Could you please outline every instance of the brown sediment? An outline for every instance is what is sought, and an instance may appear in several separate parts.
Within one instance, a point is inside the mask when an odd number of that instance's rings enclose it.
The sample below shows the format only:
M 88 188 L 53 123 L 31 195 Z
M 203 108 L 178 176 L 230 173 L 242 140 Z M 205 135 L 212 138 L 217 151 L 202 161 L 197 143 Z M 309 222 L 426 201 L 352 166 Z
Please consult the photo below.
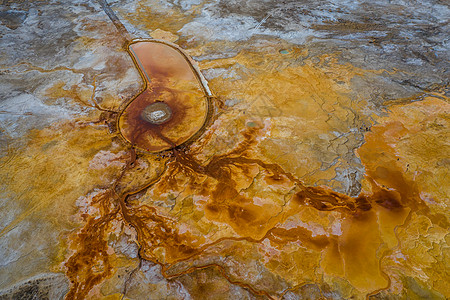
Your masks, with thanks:
M 210 114 L 209 91 L 204 85 L 204 81 L 191 62 L 178 48 L 160 41 L 135 41 L 128 46 L 128 50 L 145 83 L 145 88 L 139 95 L 132 99 L 122 112 L 118 120 L 118 125 L 123 138 L 139 150 L 151 152 L 159 152 L 176 147 L 196 137 L 203 129 Z M 167 105 L 171 112 L 171 118 L 162 124 L 157 124 L 149 122 L 142 117 L 142 113 L 148 106 L 159 102 Z
M 202 191 L 212 198 L 204 207 L 210 218 L 230 224 L 239 232 L 244 233 L 242 227 L 246 228 L 247 232 L 256 231 L 264 219 L 257 220 L 262 211 L 254 206 L 236 190 L 236 184 L 229 170 L 231 166 L 242 169 L 254 164 L 269 170 L 277 176 L 290 178 L 294 179 L 302 190 L 293 197 L 292 204 L 310 205 L 319 210 L 340 210 L 364 221 L 364 212 L 369 210 L 376 204 L 396 210 L 400 208 L 398 203 L 387 205 L 379 200 L 381 196 L 377 194 L 372 197 L 366 197 L 362 196 L 355 199 L 339 193 L 323 188 L 312 188 L 302 186 L 300 181 L 292 177 L 292 175 L 283 171 L 279 166 L 265 163 L 259 160 L 246 158 L 242 145 L 251 144 L 251 140 L 247 140 L 226 155 L 214 157 L 208 164 L 202 165 L 191 156 L 180 152 L 176 155 L 165 181 L 160 183 L 156 188 L 164 190 L 170 185 L 176 190 L 176 182 L 171 180 L 170 173 L 175 174 L 183 171 L 185 175 L 193 177 L 205 175 L 218 181 L 216 188 L 208 191 Z M 307 230 L 288 230 L 272 227 L 262 234 L 263 238 L 267 238 L 286 242 L 290 239 L 303 241 L 314 248 L 320 249 L 329 244 L 326 237 L 312 238 L 312 233 Z M 174 231 L 169 234 L 163 233 L 164 238 L 159 238 L 167 243 L 175 239 L 176 243 L 171 247 L 166 248 L 166 262 L 171 264 L 200 253 L 207 248 L 203 246 L 197 249 L 186 246 L 192 238 L 179 236 Z M 136 231 L 149 230 L 155 230 L 144 225 L 147 223 L 142 221 L 144 217 L 155 221 L 149 212 L 149 207 L 141 206 L 134 209 L 139 225 Z M 142 248 L 147 249 L 144 253 L 151 253 L 155 246 L 150 240 L 140 239 Z M 242 236 L 245 240 L 255 242 L 261 241 L 261 238 L 248 237 Z M 153 234 L 141 232 L 141 236 L 150 236 Z M 180 248 L 180 238 L 184 246 Z M 253 136 L 247 132 L 248 138 Z M 140 210 L 148 211 L 146 213 L 140 212 Z M 387 203 L 391 203 L 388 197 Z M 304 200 L 308 198 L 308 203 Z
M 148 183 L 134 191 L 122 194 L 115 189 L 126 173 L 131 170 L 136 159 L 135 151 L 131 148 L 130 159 L 122 174 L 117 178 L 111 192 L 95 205 L 101 205 L 102 216 L 99 220 L 87 217 L 86 225 L 74 240 L 80 248 L 66 263 L 67 273 L 73 284 L 67 299 L 83 299 L 92 287 L 112 274 L 105 250 L 108 225 L 112 220 L 121 220 L 136 229 L 140 257 L 161 265 L 164 277 L 171 279 L 202 268 L 217 267 L 231 283 L 240 285 L 255 294 L 271 297 L 269 292 L 258 290 L 246 283 L 232 280 L 223 267 L 217 264 L 189 268 L 175 274 L 168 273 L 171 267 L 180 262 L 189 260 L 199 256 L 213 246 L 225 241 L 246 241 L 252 243 L 259 243 L 268 238 L 274 246 L 282 248 L 288 243 L 299 242 L 305 247 L 317 251 L 329 251 L 329 265 L 343 259 L 347 262 L 346 268 L 350 275 L 379 265 L 370 259 L 376 249 L 366 249 L 365 243 L 377 239 L 378 231 L 374 229 L 377 225 L 374 209 L 386 209 L 398 217 L 392 227 L 402 224 L 405 218 L 406 208 L 418 211 L 427 207 L 418 197 L 414 183 L 406 180 L 395 168 L 368 167 L 368 179 L 372 187 L 372 192 L 355 198 L 321 187 L 307 187 L 298 179 L 276 164 L 268 164 L 259 159 L 252 158 L 252 149 L 256 146 L 262 127 L 251 127 L 242 132 L 243 140 L 227 153 L 213 156 L 206 164 L 195 158 L 196 153 L 187 153 L 174 149 L 165 173 L 155 181 Z M 255 166 L 266 171 L 269 175 L 266 180 L 268 184 L 276 185 L 281 181 L 287 181 L 295 184 L 298 190 L 291 198 L 288 215 L 293 215 L 308 206 L 320 211 L 338 211 L 349 218 L 349 228 L 343 237 L 315 235 L 309 230 L 301 227 L 287 229 L 282 227 L 282 217 L 272 224 L 266 221 L 272 214 L 265 215 L 267 210 L 253 204 L 249 198 L 243 195 L 238 188 L 239 182 L 235 177 L 236 173 L 249 173 L 251 168 Z M 235 229 L 238 235 L 220 238 L 212 242 L 208 242 L 188 233 L 179 233 L 176 222 L 170 218 L 159 215 L 154 207 L 126 200 L 132 195 L 148 188 L 153 184 L 156 192 L 179 189 L 175 176 L 181 173 L 194 182 L 198 177 L 210 178 L 218 182 L 214 185 L 202 185 L 198 191 L 209 199 L 204 207 L 206 216 L 213 221 L 226 223 Z M 100 262 L 104 267 L 103 271 L 97 273 L 86 270 L 83 262 L 86 258 L 92 264 Z M 364 159 L 370 158 L 371 153 L 361 151 Z M 107 207 L 115 207 L 114 203 L 118 203 L 118 208 L 112 212 Z M 158 249 L 164 249 L 164 256 L 158 253 Z M 386 277 L 379 270 L 380 274 L 378 280 Z M 359 264 L 363 264 L 359 271 L 355 267 Z
M 378 266 L 365 256 L 377 250 L 366 249 L 364 244 L 367 239 L 375 239 L 379 232 L 371 230 L 377 223 L 374 211 L 375 207 L 386 209 L 399 216 L 398 225 L 404 220 L 406 207 L 417 210 L 422 205 L 410 183 L 405 182 L 401 174 L 393 173 L 394 188 L 389 189 L 381 187 L 373 180 L 373 193 L 354 198 L 320 187 L 306 187 L 294 176 L 275 164 L 268 164 L 258 159 L 251 158 L 250 150 L 257 143 L 256 138 L 262 128 L 248 128 L 243 134 L 244 140 L 228 153 L 215 156 L 205 165 L 193 157 L 195 156 L 175 149 L 166 171 L 156 182 L 150 183 L 135 191 L 120 195 L 109 194 L 102 201 L 102 216 L 98 219 L 89 219 L 83 229 L 74 240 L 80 248 L 66 263 L 67 273 L 73 284 L 67 299 L 83 299 L 94 285 L 112 274 L 105 248 L 108 223 L 114 219 L 121 220 L 136 229 L 140 257 L 161 265 L 164 278 L 171 279 L 203 268 L 216 267 L 230 283 L 239 285 L 257 295 L 264 295 L 270 298 L 275 297 L 268 292 L 257 289 L 244 282 L 233 281 L 222 266 L 215 264 L 192 267 L 174 274 L 170 274 L 171 267 L 180 262 L 189 260 L 199 256 L 213 246 L 225 241 L 245 241 L 258 244 L 267 238 L 276 246 L 281 248 L 288 243 L 299 242 L 305 247 L 317 251 L 339 249 L 334 256 L 330 256 L 331 262 L 343 259 L 352 263 L 345 267 L 352 274 L 358 271 L 354 268 L 359 262 L 364 270 Z M 320 211 L 339 211 L 350 218 L 352 226 L 343 237 L 315 235 L 309 230 L 301 227 L 285 229 L 280 222 L 261 227 L 270 215 L 264 215 L 264 208 L 257 207 L 237 189 L 238 183 L 230 169 L 235 168 L 245 173 L 252 165 L 268 171 L 275 185 L 281 179 L 294 182 L 299 191 L 291 198 L 289 216 L 297 213 L 304 207 L 309 206 Z M 205 205 L 205 212 L 209 219 L 230 224 L 239 235 L 220 238 L 210 243 L 188 233 L 179 233 L 176 222 L 170 218 L 159 215 L 154 207 L 128 202 L 127 198 L 153 184 L 156 191 L 177 190 L 177 183 L 174 176 L 180 172 L 192 180 L 202 176 L 213 179 L 218 183 L 214 186 L 203 186 L 200 191 L 210 199 Z M 100 263 L 105 267 L 99 274 L 87 270 L 82 262 L 87 259 L 91 264 Z M 130 160 L 115 184 L 119 183 L 126 172 L 132 169 L 136 156 L 130 154 Z M 387 171 L 378 170 L 379 176 L 389 176 Z M 118 208 L 112 211 L 107 207 L 114 207 L 118 201 Z M 158 253 L 157 249 L 164 249 L 164 256 Z M 77 278 L 83 278 L 81 284 Z M 362 263 L 366 260 L 371 263 Z
M 326 273 L 347 278 L 362 289 L 370 290 L 373 283 L 361 282 L 366 279 L 373 280 L 375 287 L 390 286 L 390 278 L 383 272 L 381 261 L 386 254 L 377 254 L 383 243 L 380 236 L 384 231 L 394 235 L 395 229 L 405 223 L 411 212 L 426 213 L 429 207 L 420 199 L 417 185 L 405 176 L 392 157 L 379 164 L 380 149 L 389 149 L 389 145 L 383 142 L 383 132 L 369 136 L 367 144 L 357 151 L 366 167 L 366 179 L 370 188 L 358 197 L 351 197 L 324 187 L 307 186 L 294 175 L 277 164 L 267 163 L 252 152 L 258 144 L 257 138 L 262 131 L 261 127 L 248 128 L 242 132 L 243 140 L 225 154 L 213 155 L 206 163 L 197 158 L 195 151 L 186 153 L 175 147 L 190 140 L 202 130 L 210 110 L 208 99 L 201 82 L 182 53 L 167 45 L 154 41 L 132 43 L 129 49 L 146 84 L 144 91 L 130 102 L 120 116 L 118 124 L 123 136 L 131 145 L 129 161 L 111 188 L 91 205 L 100 209 L 100 216 L 85 216 L 86 224 L 73 238 L 73 247 L 76 252 L 66 262 L 67 274 L 72 283 L 67 299 L 86 299 L 92 287 L 111 275 L 113 270 L 107 243 L 108 232 L 111 222 L 118 221 L 125 223 L 136 230 L 140 258 L 160 264 L 162 275 L 169 280 L 204 268 L 217 268 L 227 281 L 245 288 L 254 294 L 274 298 L 277 292 L 258 289 L 242 280 L 234 280 L 225 267 L 217 263 L 208 263 L 172 273 L 172 269 L 178 263 L 197 258 L 214 246 L 226 241 L 244 241 L 256 245 L 268 240 L 274 248 L 280 249 L 292 243 L 316 252 L 324 253 L 323 264 Z M 181 234 L 176 219 L 158 213 L 157 207 L 129 200 L 138 193 L 143 193 L 151 187 L 156 194 L 188 188 L 207 199 L 202 207 L 207 220 L 217 223 L 227 224 L 234 230 L 235 234 L 211 240 L 188 231 Z M 251 177 L 254 168 L 271 174 L 263 178 L 268 186 L 293 184 L 292 194 L 283 195 L 289 199 L 278 216 L 266 207 L 255 205 L 250 197 L 243 192 L 238 174 Z M 117 188 L 131 171 L 136 160 L 135 149 L 156 152 L 171 150 L 172 155 L 166 162 L 166 169 L 162 174 L 132 191 L 127 191 Z M 298 215 L 306 209 L 311 209 L 324 214 L 339 213 L 344 228 L 342 236 L 317 234 L 301 225 L 289 227 L 284 226 L 289 217 Z M 147 122 L 140 117 L 143 109 L 158 101 L 166 103 L 173 112 L 173 118 L 166 123 L 158 125 Z M 167 52 L 174 53 L 180 64 L 189 68 L 180 69 L 160 64 L 168 59 Z M 298 284 L 277 294 L 281 298 L 288 292 L 303 285 Z M 179 173 L 187 178 L 187 182 L 177 182 Z M 430 215 L 434 222 L 445 222 L 436 215 Z M 89 270 L 90 265 L 102 265 L 100 269 Z M 163 59 L 158 59 L 147 54 L 158 54 Z M 208 144 L 210 135 L 202 141 Z M 202 178 L 202 183 L 198 185 L 197 178 Z M 396 236 L 389 239 L 396 243 Z M 191 111 L 202 113 L 191 115 Z
M 246 283 L 234 280 L 227 274 L 224 267 L 218 264 L 212 263 L 214 264 L 209 264 L 201 266 L 196 267 L 192 267 L 182 272 L 170 275 L 169 276 L 163 268 L 162 271 L 163 276 L 167 279 L 171 279 L 179 277 L 186 274 L 189 274 L 196 271 L 211 268 L 217 268 L 222 276 L 230 283 L 241 287 L 250 291 L 254 295 L 265 296 L 269 299 L 274 300 L 277 298 L 272 297 L 269 292 L 263 290 L 259 290 Z
M 90 290 L 96 285 L 112 274 L 113 269 L 106 239 L 110 227 L 111 221 L 118 217 L 118 209 L 110 209 L 110 193 L 98 195 L 91 205 L 101 207 L 101 218 L 97 220 L 86 216 L 86 223 L 82 230 L 72 236 L 71 242 L 76 252 L 65 262 L 66 274 L 71 283 L 71 287 L 65 299 L 85 299 Z
M 344 20 L 339 20 L 336 22 L 324 22 L 324 24 L 315 25 L 312 27 L 316 30 L 330 31 L 355 32 L 378 31 L 385 30 L 384 24 L 368 23 L 361 23 Z

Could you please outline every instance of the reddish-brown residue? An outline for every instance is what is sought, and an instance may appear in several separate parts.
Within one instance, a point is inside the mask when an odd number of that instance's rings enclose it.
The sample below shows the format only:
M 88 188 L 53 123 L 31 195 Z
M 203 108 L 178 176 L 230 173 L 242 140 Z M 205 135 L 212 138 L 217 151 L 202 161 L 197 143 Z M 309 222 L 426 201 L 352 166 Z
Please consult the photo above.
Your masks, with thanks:
M 144 91 L 131 101 L 119 118 L 119 127 L 123 137 L 135 147 L 139 149 L 151 152 L 158 152 L 172 148 L 186 142 L 202 129 L 208 116 L 209 104 L 206 92 L 199 77 L 186 57 L 177 49 L 164 43 L 151 41 L 131 43 L 129 50 L 146 84 Z M 156 102 L 162 102 L 169 106 L 172 112 L 171 118 L 163 124 L 153 124 L 142 119 L 142 111 L 151 104 Z
M 87 215 L 83 216 L 86 220 L 85 226 L 76 234 L 72 238 L 72 244 L 77 252 L 71 256 L 65 264 L 67 269 L 66 274 L 71 282 L 71 287 L 65 299 L 84 299 L 91 289 L 112 274 L 111 258 L 107 251 L 108 247 L 106 237 L 110 228 L 111 221 L 118 216 L 117 210 L 112 210 L 110 206 L 110 198 L 111 194 L 109 192 L 104 194 L 99 195 L 93 199 L 92 206 L 100 207 L 101 213 L 101 219 L 96 219 Z
M 112 221 L 124 222 L 136 230 L 139 247 L 139 257 L 161 265 L 163 275 L 167 278 L 174 278 L 201 268 L 216 267 L 229 282 L 239 285 L 258 295 L 273 296 L 269 291 L 260 290 L 246 283 L 233 280 L 224 267 L 218 264 L 191 267 L 179 272 L 172 271 L 173 265 L 197 257 L 213 246 L 226 240 L 259 243 L 267 239 L 279 250 L 289 243 L 298 242 L 310 250 L 326 252 L 324 262 L 329 273 L 355 278 L 377 278 L 379 287 L 389 281 L 380 269 L 375 247 L 367 247 L 372 243 L 379 244 L 378 221 L 383 227 L 392 228 L 403 223 L 409 210 L 420 212 L 428 210 L 426 204 L 419 198 L 417 188 L 413 182 L 407 180 L 390 160 L 385 167 L 367 164 L 367 179 L 371 185 L 372 192 L 353 198 L 323 187 L 307 187 L 299 179 L 276 164 L 270 164 L 254 157 L 251 152 L 257 143 L 257 138 L 263 129 L 256 126 L 242 131 L 243 141 L 225 154 L 215 155 L 205 162 L 196 158 L 199 153 L 186 153 L 174 147 L 187 141 L 202 128 L 208 113 L 206 97 L 198 80 L 186 60 L 175 50 L 166 45 L 154 42 L 141 42 L 130 47 L 147 82 L 147 88 L 126 107 L 118 122 L 123 136 L 132 144 L 128 163 L 111 188 L 91 206 L 99 208 L 100 216 L 86 216 L 86 225 L 73 237 L 73 247 L 76 251 L 66 262 L 67 274 L 72 284 L 67 299 L 85 299 L 94 286 L 112 274 L 112 268 L 107 249 L 107 235 Z M 186 189 L 207 199 L 203 206 L 207 220 L 230 225 L 238 236 L 222 237 L 212 242 L 187 232 L 180 233 L 177 224 L 171 218 L 159 215 L 155 207 L 130 201 L 131 196 L 144 191 L 151 186 L 155 194 Z M 251 178 L 254 169 L 264 170 L 268 175 L 263 178 L 268 186 L 292 184 L 296 188 L 286 205 L 284 215 L 271 220 L 274 214 L 270 206 L 255 205 L 252 198 L 241 192 L 239 175 Z M 172 157 L 168 160 L 166 172 L 161 175 L 158 182 L 152 181 L 131 192 L 123 192 L 115 188 L 122 183 L 125 174 L 133 169 L 136 158 L 135 148 L 155 152 L 172 149 Z M 340 211 L 345 218 L 344 223 L 347 227 L 342 236 L 332 235 L 316 235 L 310 230 L 302 227 L 284 228 L 283 223 L 288 217 L 297 214 L 307 206 L 323 212 Z M 141 111 L 156 101 L 161 101 L 170 106 L 173 116 L 168 122 L 158 125 L 147 122 L 141 118 Z M 376 153 L 377 147 L 369 144 L 359 152 L 363 161 L 369 162 Z M 378 210 L 387 210 L 391 219 L 377 221 Z M 188 181 L 179 182 L 176 177 L 182 174 Z M 163 257 L 156 253 L 158 249 L 164 249 Z M 281 298 L 292 287 L 277 295 Z M 200 185 L 197 181 L 198 177 L 203 179 Z M 367 283 L 361 282 L 360 286 L 366 287 Z M 209 143 L 208 137 L 202 142 Z M 92 270 L 93 265 L 100 266 Z M 374 140 L 375 145 L 381 141 Z
M 72 282 L 72 287 L 67 299 L 83 299 L 94 285 L 111 274 L 109 262 L 105 250 L 107 225 L 114 219 L 121 219 L 136 230 L 140 249 L 139 254 L 141 258 L 160 264 L 165 278 L 174 278 L 201 268 L 216 267 L 233 283 L 248 289 L 254 293 L 272 298 L 268 291 L 258 290 L 245 283 L 231 280 L 222 265 L 212 264 L 190 268 L 179 273 L 171 273 L 171 267 L 175 264 L 198 256 L 212 246 L 225 240 L 243 240 L 253 243 L 259 243 L 268 238 L 276 247 L 283 247 L 286 243 L 298 241 L 308 248 L 320 251 L 328 248 L 329 255 L 327 259 L 336 262 L 343 259 L 350 263 L 346 267 L 348 273 L 363 272 L 368 268 L 379 268 L 364 256 L 377 250 L 366 248 L 366 238 L 376 238 L 371 236 L 371 228 L 376 227 L 376 218 L 372 210 L 375 205 L 391 211 L 400 215 L 398 225 L 405 219 L 404 210 L 406 206 L 417 209 L 421 205 L 415 194 L 413 186 L 397 176 L 402 176 L 392 172 L 395 190 L 382 188 L 373 183 L 373 194 L 354 198 L 320 187 L 306 187 L 299 180 L 276 164 L 268 164 L 258 159 L 251 158 L 250 151 L 261 128 L 249 128 L 243 134 L 244 140 L 233 149 L 226 154 L 213 156 L 206 165 L 194 158 L 195 153 L 189 154 L 175 150 L 166 172 L 152 189 L 157 192 L 181 189 L 175 177 L 181 173 L 193 182 L 200 176 L 213 179 L 218 183 L 214 185 L 192 186 L 193 192 L 200 193 L 210 199 L 205 206 L 206 214 L 209 219 L 230 224 L 241 237 L 221 238 L 211 243 L 196 239 L 189 233 L 180 234 L 173 220 L 158 215 L 155 208 L 126 201 L 130 196 L 142 190 L 121 195 L 105 197 L 95 205 L 103 207 L 101 218 L 94 220 L 89 218 L 84 229 L 74 238 L 80 249 L 67 261 L 68 275 Z M 270 211 L 255 205 L 238 191 L 232 168 L 245 174 L 254 165 L 270 173 L 266 183 L 278 184 L 279 180 L 294 182 L 299 190 L 291 199 L 289 215 L 294 214 L 307 205 L 323 211 L 339 210 L 351 219 L 351 226 L 346 234 L 341 238 L 335 236 L 315 235 L 308 229 L 298 227 L 290 229 L 283 228 L 280 224 L 266 226 Z M 103 267 L 102 271 L 96 273 L 88 270 L 87 266 L 100 263 Z M 157 248 L 165 248 L 165 256 L 163 261 L 154 253 Z M 131 159 L 123 173 L 133 168 L 135 156 L 131 154 Z M 117 210 L 112 211 L 107 207 L 115 207 L 115 201 L 120 202 Z

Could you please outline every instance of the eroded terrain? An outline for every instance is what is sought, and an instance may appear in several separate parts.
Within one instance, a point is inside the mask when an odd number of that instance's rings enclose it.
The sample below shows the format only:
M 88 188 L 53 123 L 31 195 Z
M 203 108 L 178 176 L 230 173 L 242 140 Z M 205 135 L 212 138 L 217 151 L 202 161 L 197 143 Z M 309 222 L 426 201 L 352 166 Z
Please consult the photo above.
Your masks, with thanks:
M 1 8 L 1 140 L 0 298 L 87 299 L 449 299 L 449 181 L 448 14 L 448 4 L 437 1 L 357 1 L 121 1 L 101 2 L 3 1 Z M 168 106 L 152 107 L 156 101 Z

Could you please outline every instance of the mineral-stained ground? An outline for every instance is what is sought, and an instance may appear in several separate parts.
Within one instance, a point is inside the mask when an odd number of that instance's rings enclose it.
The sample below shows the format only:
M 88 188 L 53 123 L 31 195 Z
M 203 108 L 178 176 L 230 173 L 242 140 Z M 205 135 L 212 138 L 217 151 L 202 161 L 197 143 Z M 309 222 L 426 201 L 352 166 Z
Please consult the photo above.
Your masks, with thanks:
M 315 0 L 134 0 L 64 1 L 42 0 L 2 0 L 0 8 L 0 299 L 450 299 L 450 203 L 449 2 L 438 0 Z M 162 125 L 145 123 L 140 111 L 154 101 L 168 102 L 172 119 Z M 149 42 L 148 61 L 138 65 L 139 52 L 137 40 Z M 149 109 L 148 116 L 162 117 L 164 112 Z

